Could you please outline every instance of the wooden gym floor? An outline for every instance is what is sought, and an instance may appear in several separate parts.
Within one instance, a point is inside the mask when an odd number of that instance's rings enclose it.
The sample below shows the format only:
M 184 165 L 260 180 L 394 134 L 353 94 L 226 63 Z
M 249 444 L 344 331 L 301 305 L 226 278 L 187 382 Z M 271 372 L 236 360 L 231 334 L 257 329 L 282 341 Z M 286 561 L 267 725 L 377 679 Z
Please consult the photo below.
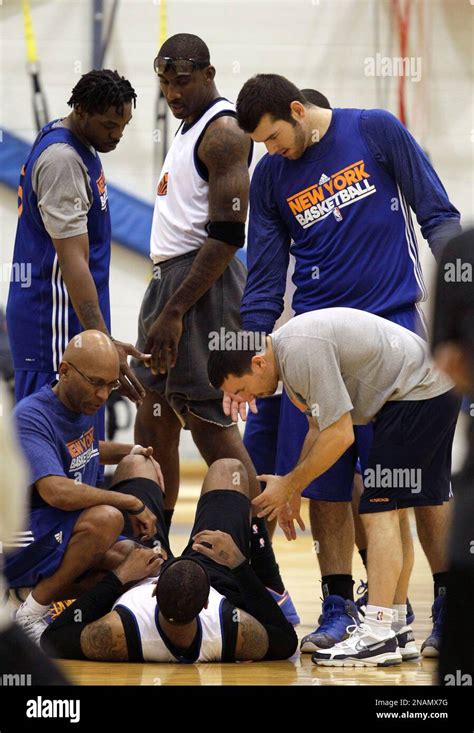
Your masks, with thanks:
M 288 685 L 313 686 L 336 685 L 435 685 L 436 660 L 425 659 L 386 668 L 324 668 L 313 665 L 309 654 L 304 654 L 291 661 L 262 663 L 206 664 L 185 665 L 173 664 L 102 663 L 71 660 L 59 662 L 72 683 L 80 685 Z M 304 517 L 307 530 L 294 542 L 288 543 L 279 529 L 275 533 L 274 547 L 284 580 L 301 618 L 301 625 L 296 629 L 300 639 L 314 628 L 321 604 L 320 577 L 316 558 L 313 552 L 305 499 Z M 410 589 L 410 597 L 416 616 L 413 627 L 418 647 L 431 631 L 430 611 L 433 597 L 432 579 L 428 564 L 418 541 L 415 536 L 415 562 Z M 178 554 L 186 545 L 192 525 L 200 484 L 187 481 L 182 489 L 173 520 L 171 542 L 174 553 Z M 354 554 L 353 573 L 356 589 L 360 578 L 366 578 L 357 550 Z

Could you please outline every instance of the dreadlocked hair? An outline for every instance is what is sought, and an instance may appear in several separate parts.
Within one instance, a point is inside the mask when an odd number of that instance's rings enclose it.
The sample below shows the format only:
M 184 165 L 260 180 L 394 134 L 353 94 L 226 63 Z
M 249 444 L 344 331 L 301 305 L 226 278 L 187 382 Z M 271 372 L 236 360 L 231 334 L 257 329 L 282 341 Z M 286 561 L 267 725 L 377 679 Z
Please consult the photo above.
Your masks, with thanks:
M 71 108 L 79 104 L 83 110 L 90 114 L 103 114 L 108 108 L 114 107 L 119 115 L 123 114 L 124 105 L 131 101 L 136 108 L 136 93 L 129 81 L 115 71 L 105 69 L 101 70 L 93 70 L 83 75 L 72 91 L 68 104 Z

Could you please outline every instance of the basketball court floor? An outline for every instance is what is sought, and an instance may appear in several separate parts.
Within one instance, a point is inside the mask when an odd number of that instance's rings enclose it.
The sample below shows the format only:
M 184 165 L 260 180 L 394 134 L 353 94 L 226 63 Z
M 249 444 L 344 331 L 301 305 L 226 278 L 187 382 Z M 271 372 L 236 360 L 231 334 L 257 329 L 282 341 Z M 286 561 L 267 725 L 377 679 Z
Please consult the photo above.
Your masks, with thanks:
M 385 668 L 324 668 L 313 665 L 310 654 L 303 654 L 285 662 L 181 665 L 149 663 L 104 663 L 70 660 L 59 663 L 73 684 L 81 685 L 146 685 L 150 686 L 169 685 L 284 685 L 310 686 L 349 685 L 430 686 L 436 684 L 436 660 L 423 659 Z M 299 639 L 314 629 L 321 605 L 320 575 L 309 529 L 308 501 L 303 499 L 303 515 L 307 529 L 295 542 L 288 543 L 279 529 L 275 532 L 274 547 L 283 577 L 301 618 L 301 625 L 296 628 Z M 417 538 L 413 523 L 415 542 L 415 563 L 410 588 L 410 599 L 416 615 L 413 627 L 418 647 L 431 631 L 430 613 L 433 600 L 432 578 L 428 564 Z M 179 554 L 188 542 L 201 483 L 188 480 L 182 488 L 173 519 L 171 542 L 174 554 Z M 356 590 L 360 578 L 365 579 L 365 572 L 359 556 L 355 549 L 353 569 Z

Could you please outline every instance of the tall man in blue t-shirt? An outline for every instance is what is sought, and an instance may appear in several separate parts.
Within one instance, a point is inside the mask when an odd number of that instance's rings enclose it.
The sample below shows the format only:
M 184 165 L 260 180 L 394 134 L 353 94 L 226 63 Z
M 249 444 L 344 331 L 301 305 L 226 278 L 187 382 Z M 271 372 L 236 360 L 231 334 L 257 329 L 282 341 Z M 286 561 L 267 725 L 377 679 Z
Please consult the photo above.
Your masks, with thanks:
M 4 571 L 9 587 L 15 589 L 29 587 L 31 591 L 17 613 L 16 620 L 34 639 L 38 639 L 46 625 L 46 616 L 51 602 L 69 597 L 79 589 L 74 584 L 86 571 L 113 569 L 130 548 L 117 541 L 125 521 L 125 535 L 135 535 L 151 541 L 156 531 L 155 514 L 152 510 L 155 495 L 164 487 L 159 464 L 151 458 L 152 448 L 99 441 L 98 412 L 114 389 L 119 387 L 119 356 L 111 340 L 100 331 L 88 330 L 74 337 L 65 349 L 59 368 L 59 382 L 43 386 L 38 392 L 23 399 L 15 408 L 14 415 L 20 444 L 30 470 L 31 497 L 28 527 L 4 544 L 7 553 Z M 113 479 L 113 490 L 96 489 L 99 464 L 118 464 Z
M 95 329 L 110 334 L 109 274 L 111 249 L 111 226 L 106 182 L 99 153 L 108 153 L 116 148 L 132 116 L 136 95 L 129 81 L 115 71 L 95 70 L 82 76 L 74 88 L 68 103 L 73 109 L 67 117 L 50 122 L 40 131 L 22 168 L 18 192 L 18 221 L 12 267 L 13 273 L 29 268 L 27 288 L 24 279 L 12 278 L 7 305 L 7 321 L 15 372 L 15 395 L 17 401 L 52 381 L 57 373 L 63 352 L 69 340 L 82 329 Z M 120 382 L 124 393 L 137 403 L 144 394 L 144 390 L 127 363 L 127 355 L 141 356 L 132 345 L 115 341 L 120 360 Z
M 295 261 L 293 309 L 297 315 L 320 308 L 343 306 L 365 310 L 387 318 L 416 332 L 423 329 L 417 305 L 426 295 L 409 207 L 415 212 L 423 234 L 437 258 L 447 240 L 459 231 L 459 213 L 449 200 L 439 178 L 416 141 L 393 115 L 382 110 L 324 109 L 310 104 L 295 85 L 279 75 L 260 74 L 246 82 L 237 99 L 238 124 L 257 142 L 265 142 L 268 152 L 256 167 L 251 184 L 248 244 L 248 277 L 241 308 L 244 329 L 270 333 L 282 311 L 290 244 Z M 322 624 L 301 645 L 308 651 L 329 646 L 345 637 L 351 620 L 345 605 L 353 600 L 351 567 L 354 540 L 350 504 L 355 464 L 360 450 L 371 440 L 371 426 L 356 427 L 356 442 L 328 472 L 309 485 L 302 495 L 309 497 L 313 538 L 318 541 L 324 598 Z M 448 501 L 441 506 L 416 508 L 418 535 L 432 567 L 436 594 L 446 592 L 446 557 L 441 556 L 431 537 L 447 533 Z M 281 407 L 279 447 L 276 474 L 286 474 L 297 462 L 308 424 L 284 394 Z M 406 607 L 396 609 L 402 618 Z M 238 398 L 232 408 L 236 415 Z

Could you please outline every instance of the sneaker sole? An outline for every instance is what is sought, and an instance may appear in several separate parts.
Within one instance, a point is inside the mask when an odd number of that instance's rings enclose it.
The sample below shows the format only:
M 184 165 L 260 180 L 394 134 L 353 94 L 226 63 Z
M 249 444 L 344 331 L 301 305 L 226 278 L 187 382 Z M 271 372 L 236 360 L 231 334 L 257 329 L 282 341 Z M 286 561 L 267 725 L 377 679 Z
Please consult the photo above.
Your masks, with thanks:
M 334 640 L 334 642 L 326 647 L 317 646 L 315 643 L 308 641 L 301 645 L 300 650 L 301 653 L 312 653 L 320 651 L 324 651 L 325 649 L 330 648 L 335 644 L 337 640 Z
M 426 646 L 428 647 L 423 648 L 421 652 L 421 656 L 428 658 L 438 658 L 439 656 L 439 650 L 431 646 Z
M 369 660 L 363 660 L 347 657 L 349 658 L 342 660 L 338 659 L 326 660 L 322 659 L 312 660 L 316 665 L 321 666 L 350 667 L 370 667 L 375 666 L 379 667 L 394 666 L 402 663 L 402 659 L 401 655 L 393 653 L 391 654 L 380 655 L 379 657 L 373 657 Z
M 300 652 L 303 653 L 313 653 L 320 650 L 316 645 L 311 642 L 306 642 L 300 646 Z

